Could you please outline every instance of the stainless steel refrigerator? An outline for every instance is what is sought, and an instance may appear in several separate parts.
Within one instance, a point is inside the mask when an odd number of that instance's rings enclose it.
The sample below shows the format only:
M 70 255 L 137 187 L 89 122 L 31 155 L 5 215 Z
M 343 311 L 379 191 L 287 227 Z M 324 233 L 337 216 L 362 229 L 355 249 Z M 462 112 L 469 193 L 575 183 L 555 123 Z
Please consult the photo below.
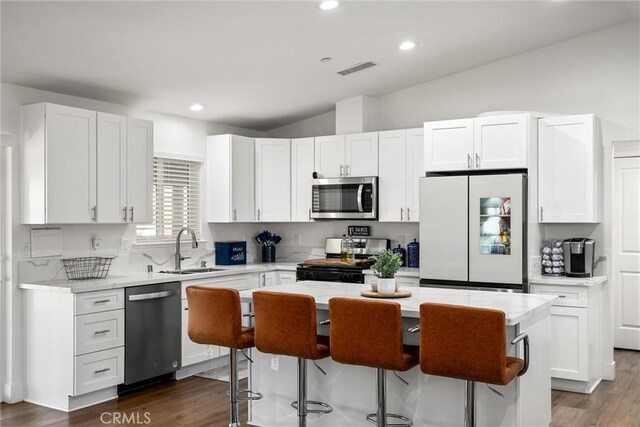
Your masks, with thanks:
M 526 233 L 527 215 L 527 174 L 519 172 L 485 174 L 431 174 L 420 180 L 420 268 L 421 286 L 485 289 L 528 292 L 527 275 Z

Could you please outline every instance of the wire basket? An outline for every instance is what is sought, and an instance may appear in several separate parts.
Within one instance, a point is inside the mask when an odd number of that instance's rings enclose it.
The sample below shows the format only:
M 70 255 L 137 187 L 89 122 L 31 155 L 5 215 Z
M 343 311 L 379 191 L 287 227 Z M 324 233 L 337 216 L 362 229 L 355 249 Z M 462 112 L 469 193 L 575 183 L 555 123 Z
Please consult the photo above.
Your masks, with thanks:
M 77 280 L 100 279 L 104 278 L 107 276 L 112 260 L 116 257 L 81 257 L 77 258 L 73 258 L 61 259 L 67 276 L 69 280 Z

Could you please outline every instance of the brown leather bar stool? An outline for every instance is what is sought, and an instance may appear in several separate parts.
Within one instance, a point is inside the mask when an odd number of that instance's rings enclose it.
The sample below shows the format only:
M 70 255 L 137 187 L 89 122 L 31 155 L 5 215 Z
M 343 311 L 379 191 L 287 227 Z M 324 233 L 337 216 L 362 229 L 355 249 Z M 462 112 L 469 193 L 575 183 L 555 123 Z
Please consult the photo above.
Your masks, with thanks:
M 237 351 L 254 347 L 254 335 L 252 327 L 243 327 L 239 291 L 233 288 L 211 288 L 199 286 L 188 286 L 186 290 L 189 308 L 188 319 L 188 334 L 190 339 L 198 344 L 217 345 L 229 348 L 229 390 L 228 395 L 230 399 L 230 427 L 239 427 L 238 400 L 257 400 L 262 398 L 262 394 L 248 390 L 239 391 L 238 364 Z M 241 397 L 239 393 L 247 393 Z
M 497 385 L 507 385 L 517 376 L 521 376 L 527 371 L 529 362 L 529 341 L 526 333 L 519 334 L 511 343 L 515 345 L 524 339 L 524 359 L 507 357 L 506 351 L 505 315 L 503 311 L 434 303 L 425 303 L 420 305 L 420 369 L 427 374 L 462 379 L 466 381 L 464 426 L 474 427 L 476 422 L 476 382 Z
M 328 337 L 318 336 L 317 332 L 316 305 L 313 297 L 306 295 L 268 291 L 255 291 L 253 295 L 253 307 L 255 315 L 255 338 L 256 348 L 264 353 L 292 356 L 298 358 L 298 369 L 297 380 L 298 384 L 297 399 L 290 405 L 297 410 L 299 426 L 305 426 L 307 413 L 332 413 L 332 407 L 322 402 L 307 400 L 307 360 L 315 361 L 330 356 Z M 309 404 L 322 407 L 317 409 L 308 409 Z M 320 371 L 327 375 L 321 368 L 316 365 Z
M 409 418 L 396 414 L 386 413 L 386 371 L 407 371 L 418 364 L 419 347 L 403 345 L 403 335 L 401 309 L 398 303 L 387 301 L 375 301 L 349 298 L 335 297 L 329 300 L 329 310 L 331 325 L 330 336 L 331 356 L 335 361 L 346 364 L 358 365 L 376 368 L 377 386 L 377 412 L 366 416 L 368 421 L 379 426 L 412 426 L 413 422 Z M 401 419 L 404 423 L 387 423 L 387 417 Z

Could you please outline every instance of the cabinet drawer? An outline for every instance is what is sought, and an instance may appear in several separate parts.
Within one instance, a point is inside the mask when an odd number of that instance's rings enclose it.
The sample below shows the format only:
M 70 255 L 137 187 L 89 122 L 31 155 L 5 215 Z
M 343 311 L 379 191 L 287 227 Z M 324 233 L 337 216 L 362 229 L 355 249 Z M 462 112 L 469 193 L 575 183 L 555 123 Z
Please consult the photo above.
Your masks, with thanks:
M 111 311 L 75 316 L 75 355 L 80 355 L 92 352 L 124 346 L 124 310 L 113 310 Z
M 235 288 L 241 291 L 242 290 L 250 289 L 258 287 L 257 275 L 238 275 L 209 279 L 191 280 L 187 282 L 182 282 L 182 298 L 186 300 L 186 288 L 189 286 L 194 286 Z
M 396 281 L 399 286 L 414 287 L 419 287 L 420 285 L 420 279 L 418 278 L 404 277 L 400 277 L 396 276 Z
M 124 289 L 118 289 L 116 290 L 112 290 L 91 292 L 76 294 L 75 301 L 75 315 L 94 313 L 124 308 Z
M 80 395 L 116 385 L 124 382 L 124 347 L 112 349 L 74 357 L 74 396 Z
M 587 307 L 588 296 L 587 289 L 580 287 L 561 286 L 541 285 L 537 285 L 533 284 L 531 287 L 532 289 L 532 293 L 547 295 L 557 295 L 559 298 L 552 303 L 553 306 Z

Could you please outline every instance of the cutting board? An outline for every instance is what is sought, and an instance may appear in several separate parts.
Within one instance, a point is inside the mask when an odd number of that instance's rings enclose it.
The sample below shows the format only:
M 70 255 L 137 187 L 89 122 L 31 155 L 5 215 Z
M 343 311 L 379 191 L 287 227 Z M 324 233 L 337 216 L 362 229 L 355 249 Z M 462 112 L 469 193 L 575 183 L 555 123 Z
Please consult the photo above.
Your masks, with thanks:
M 367 259 L 357 259 L 352 263 L 341 260 L 337 258 L 324 258 L 322 259 L 312 259 L 304 261 L 304 265 L 320 267 L 352 267 L 356 266 L 359 267 L 372 265 L 374 261 Z

